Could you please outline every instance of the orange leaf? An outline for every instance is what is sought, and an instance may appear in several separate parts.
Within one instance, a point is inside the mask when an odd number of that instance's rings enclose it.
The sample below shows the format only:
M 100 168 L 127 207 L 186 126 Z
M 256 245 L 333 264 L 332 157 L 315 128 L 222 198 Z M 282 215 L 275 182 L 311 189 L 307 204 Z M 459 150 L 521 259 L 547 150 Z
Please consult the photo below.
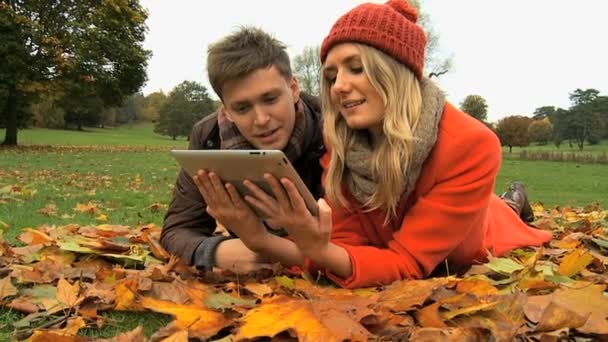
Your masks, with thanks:
M 67 308 L 71 308 L 78 304 L 82 300 L 79 297 L 80 287 L 77 281 L 72 286 L 68 281 L 63 278 L 61 278 L 58 283 L 57 288 L 57 300 Z
M 0 299 L 3 299 L 10 296 L 16 295 L 18 291 L 16 287 L 12 284 L 10 275 L 0 280 Z
M 214 335 L 226 326 L 230 325 L 230 321 L 226 319 L 222 313 L 210 310 L 198 305 L 178 304 L 146 297 L 141 297 L 140 302 L 143 307 L 153 311 L 169 314 L 175 316 L 178 326 L 183 329 L 187 329 L 193 335 L 200 337 L 210 337 Z
M 319 315 L 323 310 L 318 308 L 314 308 L 310 301 L 294 299 L 283 296 L 279 296 L 250 311 L 243 317 L 243 323 L 234 339 L 252 339 L 258 337 L 272 337 L 284 331 L 293 331 L 300 341 L 341 341 L 346 339 L 355 340 L 364 340 L 363 336 L 367 336 L 365 329 L 356 322 L 348 318 L 339 310 L 333 309 L 330 315 Z M 335 317 L 326 326 L 325 320 L 330 319 L 331 314 Z
M 559 266 L 558 273 L 565 276 L 569 277 L 577 274 L 588 266 L 593 260 L 593 256 L 587 252 L 583 249 L 576 249 L 564 256 Z
M 51 237 L 41 231 L 30 228 L 25 228 L 23 233 L 18 236 L 18 240 L 28 245 L 36 245 L 41 244 L 43 245 L 53 241 Z
M 443 320 L 439 314 L 439 308 L 442 304 L 440 302 L 436 302 L 421 309 L 415 312 L 416 318 L 421 326 L 424 327 L 442 328 L 447 327 Z
M 68 336 L 58 333 L 51 331 L 44 331 L 36 330 L 25 342 L 47 342 L 51 341 L 56 342 L 84 342 L 88 340 L 85 337 L 77 336 Z
M 138 282 L 137 278 L 129 278 L 116 285 L 116 290 L 115 288 L 116 295 L 115 306 L 115 310 L 137 310 L 137 306 L 135 304 L 135 298 L 138 288 Z
M 456 287 L 456 291 L 460 293 L 468 293 L 473 294 L 479 297 L 484 297 L 490 295 L 494 295 L 498 294 L 498 289 L 490 284 L 486 281 L 482 280 L 470 279 L 465 279 L 458 282 Z

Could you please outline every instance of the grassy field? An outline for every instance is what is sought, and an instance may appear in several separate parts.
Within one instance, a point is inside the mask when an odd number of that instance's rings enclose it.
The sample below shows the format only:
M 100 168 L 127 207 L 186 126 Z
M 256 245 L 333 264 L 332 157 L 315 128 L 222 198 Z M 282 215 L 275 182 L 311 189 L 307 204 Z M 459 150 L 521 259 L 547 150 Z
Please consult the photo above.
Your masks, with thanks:
M 136 146 L 177 147 L 187 147 L 187 141 L 183 136 L 174 141 L 169 137 L 159 135 L 153 132 L 153 123 L 135 123 L 135 124 L 109 128 L 96 128 L 86 127 L 84 131 L 70 130 L 55 130 L 40 128 L 33 128 L 19 131 L 18 136 L 18 143 L 21 145 L 83 145 Z M 0 128 L 0 140 L 4 138 L 5 130 Z
M 178 167 L 167 151 L 173 147 L 185 147 L 187 142 L 183 139 L 176 141 L 152 133 L 150 125 L 135 125 L 130 127 L 99 129 L 88 129 L 84 132 L 36 129 L 20 131 L 19 142 L 23 144 L 62 145 L 85 145 L 93 147 L 76 149 L 48 146 L 40 148 L 0 149 L 0 225 L 9 225 L 5 235 L 11 243 L 16 243 L 15 238 L 24 227 L 36 227 L 43 224 L 65 225 L 73 222 L 82 225 L 107 223 L 134 226 L 141 224 L 153 223 L 160 226 L 171 194 Z M 545 206 L 567 205 L 583 206 L 596 201 L 603 207 L 608 207 L 608 173 L 605 165 L 513 160 L 505 160 L 497 180 L 496 193 L 501 193 L 511 180 L 520 180 L 526 184 L 532 201 L 541 201 Z M 147 335 L 165 325 L 170 319 L 159 313 L 105 313 L 112 323 L 104 329 L 88 329 L 83 332 L 89 336 L 113 336 L 119 331 L 127 331 L 141 324 L 145 327 Z M 7 324 L 23 316 L 13 311 L 2 309 L 0 313 L 0 340 L 7 340 L 11 333 Z M 154 151 L 121 148 L 125 146 L 140 146 L 153 147 Z M 92 209 L 85 213 L 77 210 L 79 205 L 86 205 Z
M 600 143 L 595 145 L 591 145 L 585 144 L 582 151 L 578 147 L 574 142 L 572 147 L 569 146 L 568 141 L 563 141 L 559 148 L 557 147 L 551 142 L 545 145 L 538 145 L 535 143 L 529 145 L 525 147 L 513 147 L 511 155 L 512 154 L 518 155 L 521 151 L 525 150 L 530 151 L 547 151 L 569 153 L 589 153 L 593 154 L 604 153 L 608 152 L 608 139 L 603 139 Z M 509 155 L 509 150 L 508 146 L 503 146 L 503 155 Z

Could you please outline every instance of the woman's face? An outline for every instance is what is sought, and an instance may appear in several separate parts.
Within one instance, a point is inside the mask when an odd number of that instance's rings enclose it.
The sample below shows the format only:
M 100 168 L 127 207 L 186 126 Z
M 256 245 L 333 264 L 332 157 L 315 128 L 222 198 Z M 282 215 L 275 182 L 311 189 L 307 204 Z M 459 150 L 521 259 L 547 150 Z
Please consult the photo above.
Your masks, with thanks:
M 360 52 L 356 45 L 349 43 L 343 43 L 333 47 L 329 52 L 323 66 L 323 76 L 329 85 L 331 102 L 337 108 L 349 127 L 353 129 L 368 129 L 381 132 L 385 108 L 384 102 L 365 74 Z

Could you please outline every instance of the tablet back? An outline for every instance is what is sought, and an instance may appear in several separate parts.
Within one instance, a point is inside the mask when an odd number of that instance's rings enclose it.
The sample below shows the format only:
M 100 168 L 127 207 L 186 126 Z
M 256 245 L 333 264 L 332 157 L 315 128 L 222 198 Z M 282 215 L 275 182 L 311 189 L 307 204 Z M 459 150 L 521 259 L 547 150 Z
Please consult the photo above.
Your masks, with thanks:
M 278 179 L 285 177 L 291 180 L 295 184 L 305 201 L 308 208 L 315 216 L 318 212 L 317 203 L 307 187 L 282 151 L 278 150 L 172 150 L 171 153 L 187 173 L 192 176 L 201 169 L 215 172 L 224 182 L 228 182 L 234 185 L 242 196 L 249 194 L 249 190 L 242 184 L 245 179 L 249 179 L 268 194 L 273 195 L 270 185 L 263 178 L 264 173 L 270 173 Z

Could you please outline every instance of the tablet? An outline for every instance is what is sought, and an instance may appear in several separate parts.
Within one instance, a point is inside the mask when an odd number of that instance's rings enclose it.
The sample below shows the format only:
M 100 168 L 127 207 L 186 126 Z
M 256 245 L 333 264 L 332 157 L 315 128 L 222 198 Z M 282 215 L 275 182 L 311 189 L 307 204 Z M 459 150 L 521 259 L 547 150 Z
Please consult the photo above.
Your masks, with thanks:
M 242 184 L 245 179 L 250 180 L 269 195 L 273 196 L 272 189 L 263 177 L 264 173 L 269 173 L 280 179 L 284 177 L 290 179 L 295 185 L 304 200 L 309 211 L 314 215 L 318 216 L 318 207 L 317 202 L 283 152 L 279 150 L 170 150 L 172 154 L 184 170 L 192 177 L 201 169 L 215 172 L 224 183 L 228 182 L 235 186 L 243 198 L 251 192 Z

